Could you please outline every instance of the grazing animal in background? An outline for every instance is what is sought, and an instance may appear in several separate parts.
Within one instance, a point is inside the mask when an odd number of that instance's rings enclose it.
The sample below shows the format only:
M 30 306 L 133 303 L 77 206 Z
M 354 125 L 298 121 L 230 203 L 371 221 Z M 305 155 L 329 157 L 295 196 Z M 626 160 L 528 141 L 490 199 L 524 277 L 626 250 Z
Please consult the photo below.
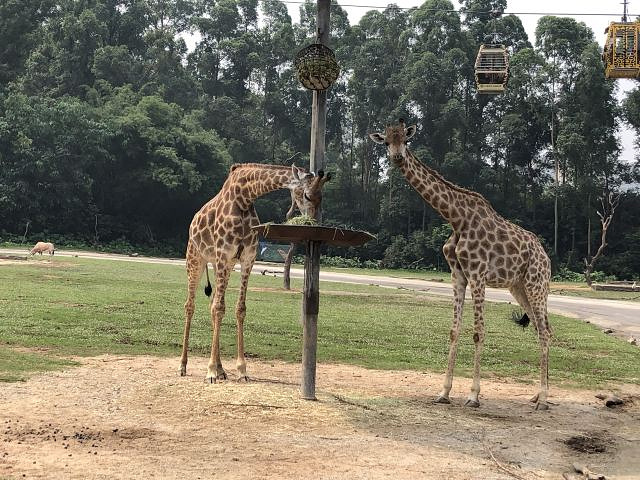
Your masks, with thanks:
M 201 208 L 194 216 L 190 226 L 186 257 L 188 281 L 188 293 L 185 305 L 185 323 L 180 371 L 180 375 L 186 375 L 190 326 L 195 307 L 195 294 L 202 272 L 207 271 L 207 286 L 204 291 L 208 296 L 211 292 L 211 285 L 208 279 L 207 263 L 212 262 L 215 273 L 215 293 L 210 306 L 212 321 L 212 337 L 211 354 L 205 381 L 211 383 L 227 378 L 220 359 L 219 345 L 220 327 L 225 311 L 225 294 L 231 272 L 237 261 L 241 263 L 241 282 L 235 311 L 237 323 L 237 359 L 236 366 L 239 373 L 239 381 L 247 381 L 244 347 L 243 326 L 246 314 L 245 302 L 249 276 L 255 260 L 258 246 L 258 233 L 251 228 L 260 223 L 254 207 L 254 200 L 272 191 L 279 189 L 300 190 L 302 194 L 299 206 L 304 213 L 315 217 L 322 200 L 322 188 L 327 179 L 321 171 L 315 175 L 295 166 L 282 166 L 248 163 L 232 165 L 229 175 L 218 194 Z
M 54 255 L 55 251 L 55 248 L 53 243 L 43 242 L 37 242 L 34 247 L 30 250 L 30 255 L 34 255 L 34 254 L 38 253 L 41 255 L 45 252 L 49 253 L 50 255 Z
M 386 145 L 391 164 L 400 169 L 407 180 L 422 197 L 452 225 L 453 233 L 443 247 L 444 255 L 451 269 L 454 294 L 454 313 L 453 324 L 450 334 L 450 347 L 447 370 L 443 388 L 436 401 L 440 403 L 450 403 L 449 395 L 451 388 L 466 289 L 468 283 L 472 294 L 474 309 L 474 330 L 473 339 L 475 344 L 473 382 L 466 406 L 479 407 L 480 377 L 480 362 L 485 333 L 483 312 L 486 286 L 508 288 L 537 330 L 541 352 L 540 369 L 540 391 L 530 400 L 536 404 L 536 409 L 548 409 L 548 358 L 551 333 L 547 311 L 547 303 L 550 275 L 550 260 L 536 235 L 508 221 L 499 215 L 482 195 L 458 186 L 448 181 L 437 172 L 420 162 L 407 147 L 407 142 L 416 133 L 416 125 L 406 127 L 402 119 L 399 125 L 387 127 L 384 133 L 373 133 L 369 136 L 374 142 Z

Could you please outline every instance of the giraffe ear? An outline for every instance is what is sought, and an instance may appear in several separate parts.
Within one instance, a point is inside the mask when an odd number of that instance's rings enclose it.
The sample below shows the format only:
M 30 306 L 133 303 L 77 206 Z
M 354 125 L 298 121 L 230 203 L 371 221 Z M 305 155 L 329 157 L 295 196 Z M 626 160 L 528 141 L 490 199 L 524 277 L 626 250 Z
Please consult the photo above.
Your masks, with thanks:
M 332 175 L 330 172 L 325 175 L 323 171 L 323 175 L 321 178 L 319 175 L 319 185 L 322 186 L 328 181 L 331 180 L 332 176 Z
M 411 138 L 415 135 L 417 129 L 416 125 L 411 125 L 413 126 L 410 126 L 405 129 L 406 134 L 406 138 L 407 140 Z
M 369 135 L 370 139 L 379 144 L 384 144 L 385 142 L 385 138 L 383 134 L 377 132 L 375 133 L 370 133 Z
M 300 182 L 304 176 L 304 171 L 296 166 L 295 164 L 292 164 L 291 168 L 293 177 L 296 182 Z

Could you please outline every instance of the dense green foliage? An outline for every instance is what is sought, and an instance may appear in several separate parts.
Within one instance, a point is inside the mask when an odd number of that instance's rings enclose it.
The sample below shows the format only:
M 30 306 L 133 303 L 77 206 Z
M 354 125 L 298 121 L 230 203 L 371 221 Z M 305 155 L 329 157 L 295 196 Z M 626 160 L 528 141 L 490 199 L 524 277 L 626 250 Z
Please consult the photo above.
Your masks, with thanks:
M 304 152 L 296 161 L 303 165 L 309 149 L 311 95 L 297 83 L 291 63 L 297 49 L 310 42 L 315 23 L 315 3 L 309 0 L 301 6 L 301 23 L 293 25 L 285 4 L 278 0 L 152 0 L 0 0 L 0 233 L 6 238 L 32 232 L 28 240 L 43 240 L 54 234 L 99 246 L 114 241 L 151 247 L 182 254 L 192 214 L 219 189 L 232 162 L 286 163 L 295 152 Z M 505 0 L 462 0 L 462 15 L 449 11 L 455 6 L 448 0 L 426 0 L 420 8 L 404 10 L 394 7 L 366 13 L 355 26 L 336 3 L 332 9 L 332 43 L 343 72 L 330 92 L 327 125 L 327 168 L 335 173 L 324 200 L 325 222 L 364 229 L 377 234 L 379 240 L 357 250 L 331 249 L 326 254 L 379 262 L 386 267 L 445 268 L 440 249 L 447 232 L 441 217 L 421 200 L 401 176 L 388 165 L 384 150 L 367 140 L 367 134 L 402 116 L 419 127 L 412 148 L 419 158 L 454 182 L 484 194 L 502 215 L 540 235 L 551 254 L 554 243 L 554 198 L 559 197 L 558 251 L 553 254 L 555 266 L 581 271 L 582 259 L 599 246 L 598 198 L 603 192 L 638 185 L 638 164 L 621 160 L 617 134 L 622 119 L 640 130 L 640 90 L 635 90 L 618 106 L 615 82 L 604 78 L 599 48 L 589 27 L 571 18 L 541 17 L 533 40 L 528 38 L 518 17 L 509 15 L 493 21 L 481 11 L 506 8 Z M 640 196 L 637 189 L 625 192 L 609 232 L 607 250 L 596 269 L 625 278 L 640 276 Z M 498 30 L 511 51 L 511 73 L 507 93 L 493 97 L 475 95 L 473 66 L 478 46 L 486 34 Z M 257 206 L 263 221 L 282 221 L 290 196 L 282 192 L 263 197 Z M 553 118 L 560 187 L 555 188 L 550 126 Z
M 185 274 L 181 266 L 54 257 L 43 261 L 39 259 L 1 267 L 3 281 L 0 286 L 0 381 L 23 377 L 30 371 L 64 367 L 60 361 L 50 363 L 33 356 L 14 356 L 6 347 L 24 346 L 46 349 L 49 355 L 94 355 L 103 353 L 156 354 L 176 356 L 176 373 L 184 326 Z M 321 326 L 318 337 L 318 361 L 348 363 L 375 368 L 445 371 L 451 316 L 451 301 L 410 291 L 362 285 L 321 282 Z M 596 326 L 557 315 L 549 315 L 554 332 L 550 355 L 550 376 L 552 381 L 592 386 L 613 382 L 640 383 L 637 366 L 640 361 L 640 350 L 624 341 L 604 334 Z M 250 376 L 252 358 L 300 361 L 302 334 L 299 294 L 281 289 L 281 278 L 258 275 L 251 277 L 245 326 L 245 342 Z M 512 304 L 488 303 L 485 309 L 486 335 L 482 367 L 484 373 L 536 382 L 539 368 L 537 337 L 533 328 L 523 330 L 511 320 Z M 208 300 L 199 288 L 191 331 L 191 355 L 208 355 L 210 351 L 211 327 Z M 234 357 L 236 348 L 234 306 L 238 294 L 239 274 L 233 273 L 227 295 L 227 307 L 221 330 L 221 350 L 226 365 Z M 471 374 L 473 359 L 473 310 L 466 309 L 457 362 L 458 373 Z M 293 278 L 292 287 L 299 292 L 302 280 Z M 205 375 L 205 371 L 191 370 L 192 375 Z M 576 352 L 580 352 L 580 361 L 576 363 Z M 231 366 L 228 373 L 236 375 Z

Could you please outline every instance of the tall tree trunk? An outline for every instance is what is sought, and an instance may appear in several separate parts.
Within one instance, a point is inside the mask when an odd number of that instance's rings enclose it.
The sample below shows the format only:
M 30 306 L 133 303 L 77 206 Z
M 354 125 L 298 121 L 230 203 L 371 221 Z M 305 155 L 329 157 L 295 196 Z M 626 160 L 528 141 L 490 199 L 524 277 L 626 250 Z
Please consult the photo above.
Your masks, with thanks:
M 588 224 L 587 229 L 587 258 L 591 258 L 591 226 L 590 205 L 591 195 L 590 193 L 588 194 L 587 211 Z
M 286 290 L 291 290 L 290 272 L 292 260 L 294 253 L 295 248 L 295 244 L 291 243 L 288 251 L 285 257 L 283 273 L 283 288 Z

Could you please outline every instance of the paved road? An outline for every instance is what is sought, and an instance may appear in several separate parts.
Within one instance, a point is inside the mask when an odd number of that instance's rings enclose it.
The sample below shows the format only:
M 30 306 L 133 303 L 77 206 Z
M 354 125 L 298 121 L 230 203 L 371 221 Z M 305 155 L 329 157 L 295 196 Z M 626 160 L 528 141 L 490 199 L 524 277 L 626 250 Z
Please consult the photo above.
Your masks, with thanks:
M 592 299 L 557 295 L 550 295 L 548 305 L 551 312 L 587 320 L 603 328 L 612 328 L 618 336 L 625 338 L 632 336 L 640 339 L 640 302 Z M 424 292 L 428 294 L 451 297 L 452 289 L 448 283 L 405 278 L 329 272 L 321 272 L 320 281 L 376 285 L 393 288 L 404 288 Z M 131 257 L 124 255 L 93 253 L 81 251 L 56 251 L 56 255 L 108 260 L 165 264 L 184 265 L 184 259 L 171 259 L 147 257 Z M 487 301 L 516 303 L 507 290 L 488 288 L 486 294 Z M 282 269 L 281 265 L 265 264 L 255 264 L 253 273 L 261 273 L 266 270 L 281 275 Z M 0 249 L 0 255 L 24 255 L 26 250 L 8 249 Z M 299 278 L 303 277 L 303 269 L 292 268 L 291 273 L 292 277 Z M 471 295 L 467 292 L 467 299 Z

